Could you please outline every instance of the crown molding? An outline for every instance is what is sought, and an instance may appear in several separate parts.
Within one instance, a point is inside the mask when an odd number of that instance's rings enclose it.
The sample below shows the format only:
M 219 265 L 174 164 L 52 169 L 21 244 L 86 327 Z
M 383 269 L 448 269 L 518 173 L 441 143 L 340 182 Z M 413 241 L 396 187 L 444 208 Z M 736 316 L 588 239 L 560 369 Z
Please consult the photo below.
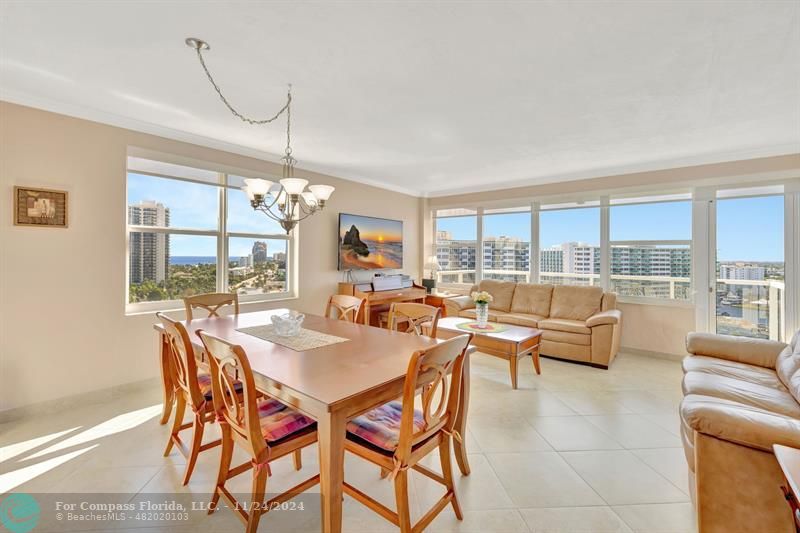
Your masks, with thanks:
M 604 167 L 592 170 L 571 172 L 508 182 L 495 182 L 477 185 L 428 191 L 423 196 L 430 198 L 435 198 L 518 188 L 599 178 L 646 172 L 651 172 L 711 164 L 718 164 L 753 159 L 800 154 L 800 142 L 765 147 L 761 147 L 679 158 L 675 158 L 637 164 Z
M 31 95 L 0 88 L 0 100 L 15 104 L 29 107 L 125 129 L 231 153 L 277 164 L 281 164 L 279 155 L 200 135 L 89 107 Z M 323 165 L 304 164 L 297 167 L 298 169 L 327 175 L 331 177 L 417 197 L 422 197 L 426 195 L 421 191 L 385 183 L 374 179 L 356 175 L 343 176 L 333 173 Z

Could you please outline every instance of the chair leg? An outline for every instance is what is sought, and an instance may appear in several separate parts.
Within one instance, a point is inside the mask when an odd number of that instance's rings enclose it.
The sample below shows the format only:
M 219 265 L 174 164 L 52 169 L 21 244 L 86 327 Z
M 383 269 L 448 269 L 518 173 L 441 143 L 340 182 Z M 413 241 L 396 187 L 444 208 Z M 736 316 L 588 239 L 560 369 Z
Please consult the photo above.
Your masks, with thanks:
M 174 440 L 177 436 L 183 423 L 184 413 L 185 415 L 186 402 L 185 398 L 181 392 L 175 396 L 177 396 L 176 401 L 175 416 L 167 445 L 163 455 L 168 457 L 174 444 Z
M 293 458 L 294 468 L 298 471 L 302 469 L 302 460 L 301 449 L 297 449 L 293 454 Z
M 395 491 L 398 517 L 399 521 L 399 525 L 401 533 L 411 533 L 412 528 L 409 501 L 408 480 L 408 470 L 400 470 L 395 479 Z
M 196 464 L 202 443 L 202 439 L 204 431 L 205 423 L 202 417 L 203 413 L 195 413 L 195 417 L 192 430 L 193 430 L 193 438 L 189 456 L 187 459 L 187 464 L 183 482 L 183 486 L 187 485 Z
M 445 480 L 447 490 L 452 493 L 452 498 L 451 502 L 453 507 L 454 512 L 458 520 L 463 520 L 463 515 L 457 495 L 456 488 L 454 484 L 452 468 L 452 461 L 450 447 L 450 438 L 448 435 L 441 443 L 439 447 L 439 452 L 442 472 Z
M 267 478 L 268 474 L 266 468 L 253 469 L 252 497 L 251 497 L 249 513 L 246 529 L 246 533 L 256 533 L 262 512 L 261 508 L 264 502 Z
M 209 515 L 215 511 L 220 497 L 220 489 L 223 488 L 228 478 L 234 447 L 234 443 L 231 436 L 229 427 L 225 424 L 221 424 L 222 428 L 222 435 L 220 463 L 216 485 L 213 493 L 208 512 Z

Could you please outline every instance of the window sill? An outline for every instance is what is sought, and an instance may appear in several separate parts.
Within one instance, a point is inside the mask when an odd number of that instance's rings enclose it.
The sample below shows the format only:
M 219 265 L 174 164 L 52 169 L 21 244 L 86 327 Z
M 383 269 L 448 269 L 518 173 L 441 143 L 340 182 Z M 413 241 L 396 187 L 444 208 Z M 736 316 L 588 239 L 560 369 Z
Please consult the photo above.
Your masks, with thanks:
M 681 300 L 675 300 L 663 298 L 631 297 L 617 296 L 617 303 L 625 304 L 646 305 L 666 307 L 673 307 L 691 309 L 696 307 L 695 303 L 691 301 Z
M 171 301 L 147 302 L 126 305 L 125 316 L 136 316 L 149 314 L 153 314 L 157 312 L 184 312 L 185 308 L 182 300 L 169 300 Z M 263 304 L 286 301 L 297 300 L 298 298 L 297 294 L 287 293 L 279 296 L 242 300 L 239 303 L 240 307 L 250 306 L 256 304 Z

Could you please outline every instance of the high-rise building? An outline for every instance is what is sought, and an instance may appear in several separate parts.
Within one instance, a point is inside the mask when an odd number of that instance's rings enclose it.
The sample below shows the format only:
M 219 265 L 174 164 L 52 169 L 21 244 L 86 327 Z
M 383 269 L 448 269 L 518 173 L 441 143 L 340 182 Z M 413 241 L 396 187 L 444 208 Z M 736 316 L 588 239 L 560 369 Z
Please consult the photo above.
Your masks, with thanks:
M 273 260 L 283 267 L 285 267 L 286 261 L 286 253 L 284 252 L 275 252 L 273 255 Z
M 266 242 L 262 241 L 255 241 L 252 248 L 253 264 L 259 264 L 266 263 L 268 259 L 267 254 L 268 248 Z
M 131 283 L 141 283 L 147 280 L 154 281 L 158 283 L 166 280 L 168 275 L 170 252 L 169 235 L 160 233 L 130 232 L 130 253 L 129 274 Z M 169 209 L 160 203 L 152 201 L 142 201 L 137 204 L 128 206 L 128 221 L 129 225 L 170 227 L 170 216 Z
M 490 236 L 483 239 L 483 265 L 484 277 L 488 278 L 522 282 L 526 281 L 529 268 L 530 250 L 530 243 L 525 242 L 518 238 L 505 236 L 495 237 Z
M 741 263 L 737 263 L 735 264 L 721 264 L 719 267 L 719 275 L 722 279 L 745 280 L 764 280 L 766 273 L 766 267 L 754 265 L 749 265 Z

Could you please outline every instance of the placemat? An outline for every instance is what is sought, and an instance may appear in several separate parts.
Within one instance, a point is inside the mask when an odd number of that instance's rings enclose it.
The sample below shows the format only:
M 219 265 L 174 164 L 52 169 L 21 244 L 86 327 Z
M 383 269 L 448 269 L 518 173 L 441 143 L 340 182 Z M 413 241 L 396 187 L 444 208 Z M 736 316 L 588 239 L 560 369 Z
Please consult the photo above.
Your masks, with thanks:
M 496 333 L 504 331 L 508 329 L 508 325 L 490 322 L 488 322 L 486 327 L 482 327 L 478 326 L 477 322 L 465 322 L 456 325 L 457 328 L 463 330 L 472 332 L 485 333 Z
M 276 333 L 273 325 L 262 325 L 238 329 L 237 331 L 289 348 L 296 351 L 305 351 L 349 341 L 349 339 L 331 335 L 309 329 L 301 328 L 299 332 L 296 336 L 281 336 Z

